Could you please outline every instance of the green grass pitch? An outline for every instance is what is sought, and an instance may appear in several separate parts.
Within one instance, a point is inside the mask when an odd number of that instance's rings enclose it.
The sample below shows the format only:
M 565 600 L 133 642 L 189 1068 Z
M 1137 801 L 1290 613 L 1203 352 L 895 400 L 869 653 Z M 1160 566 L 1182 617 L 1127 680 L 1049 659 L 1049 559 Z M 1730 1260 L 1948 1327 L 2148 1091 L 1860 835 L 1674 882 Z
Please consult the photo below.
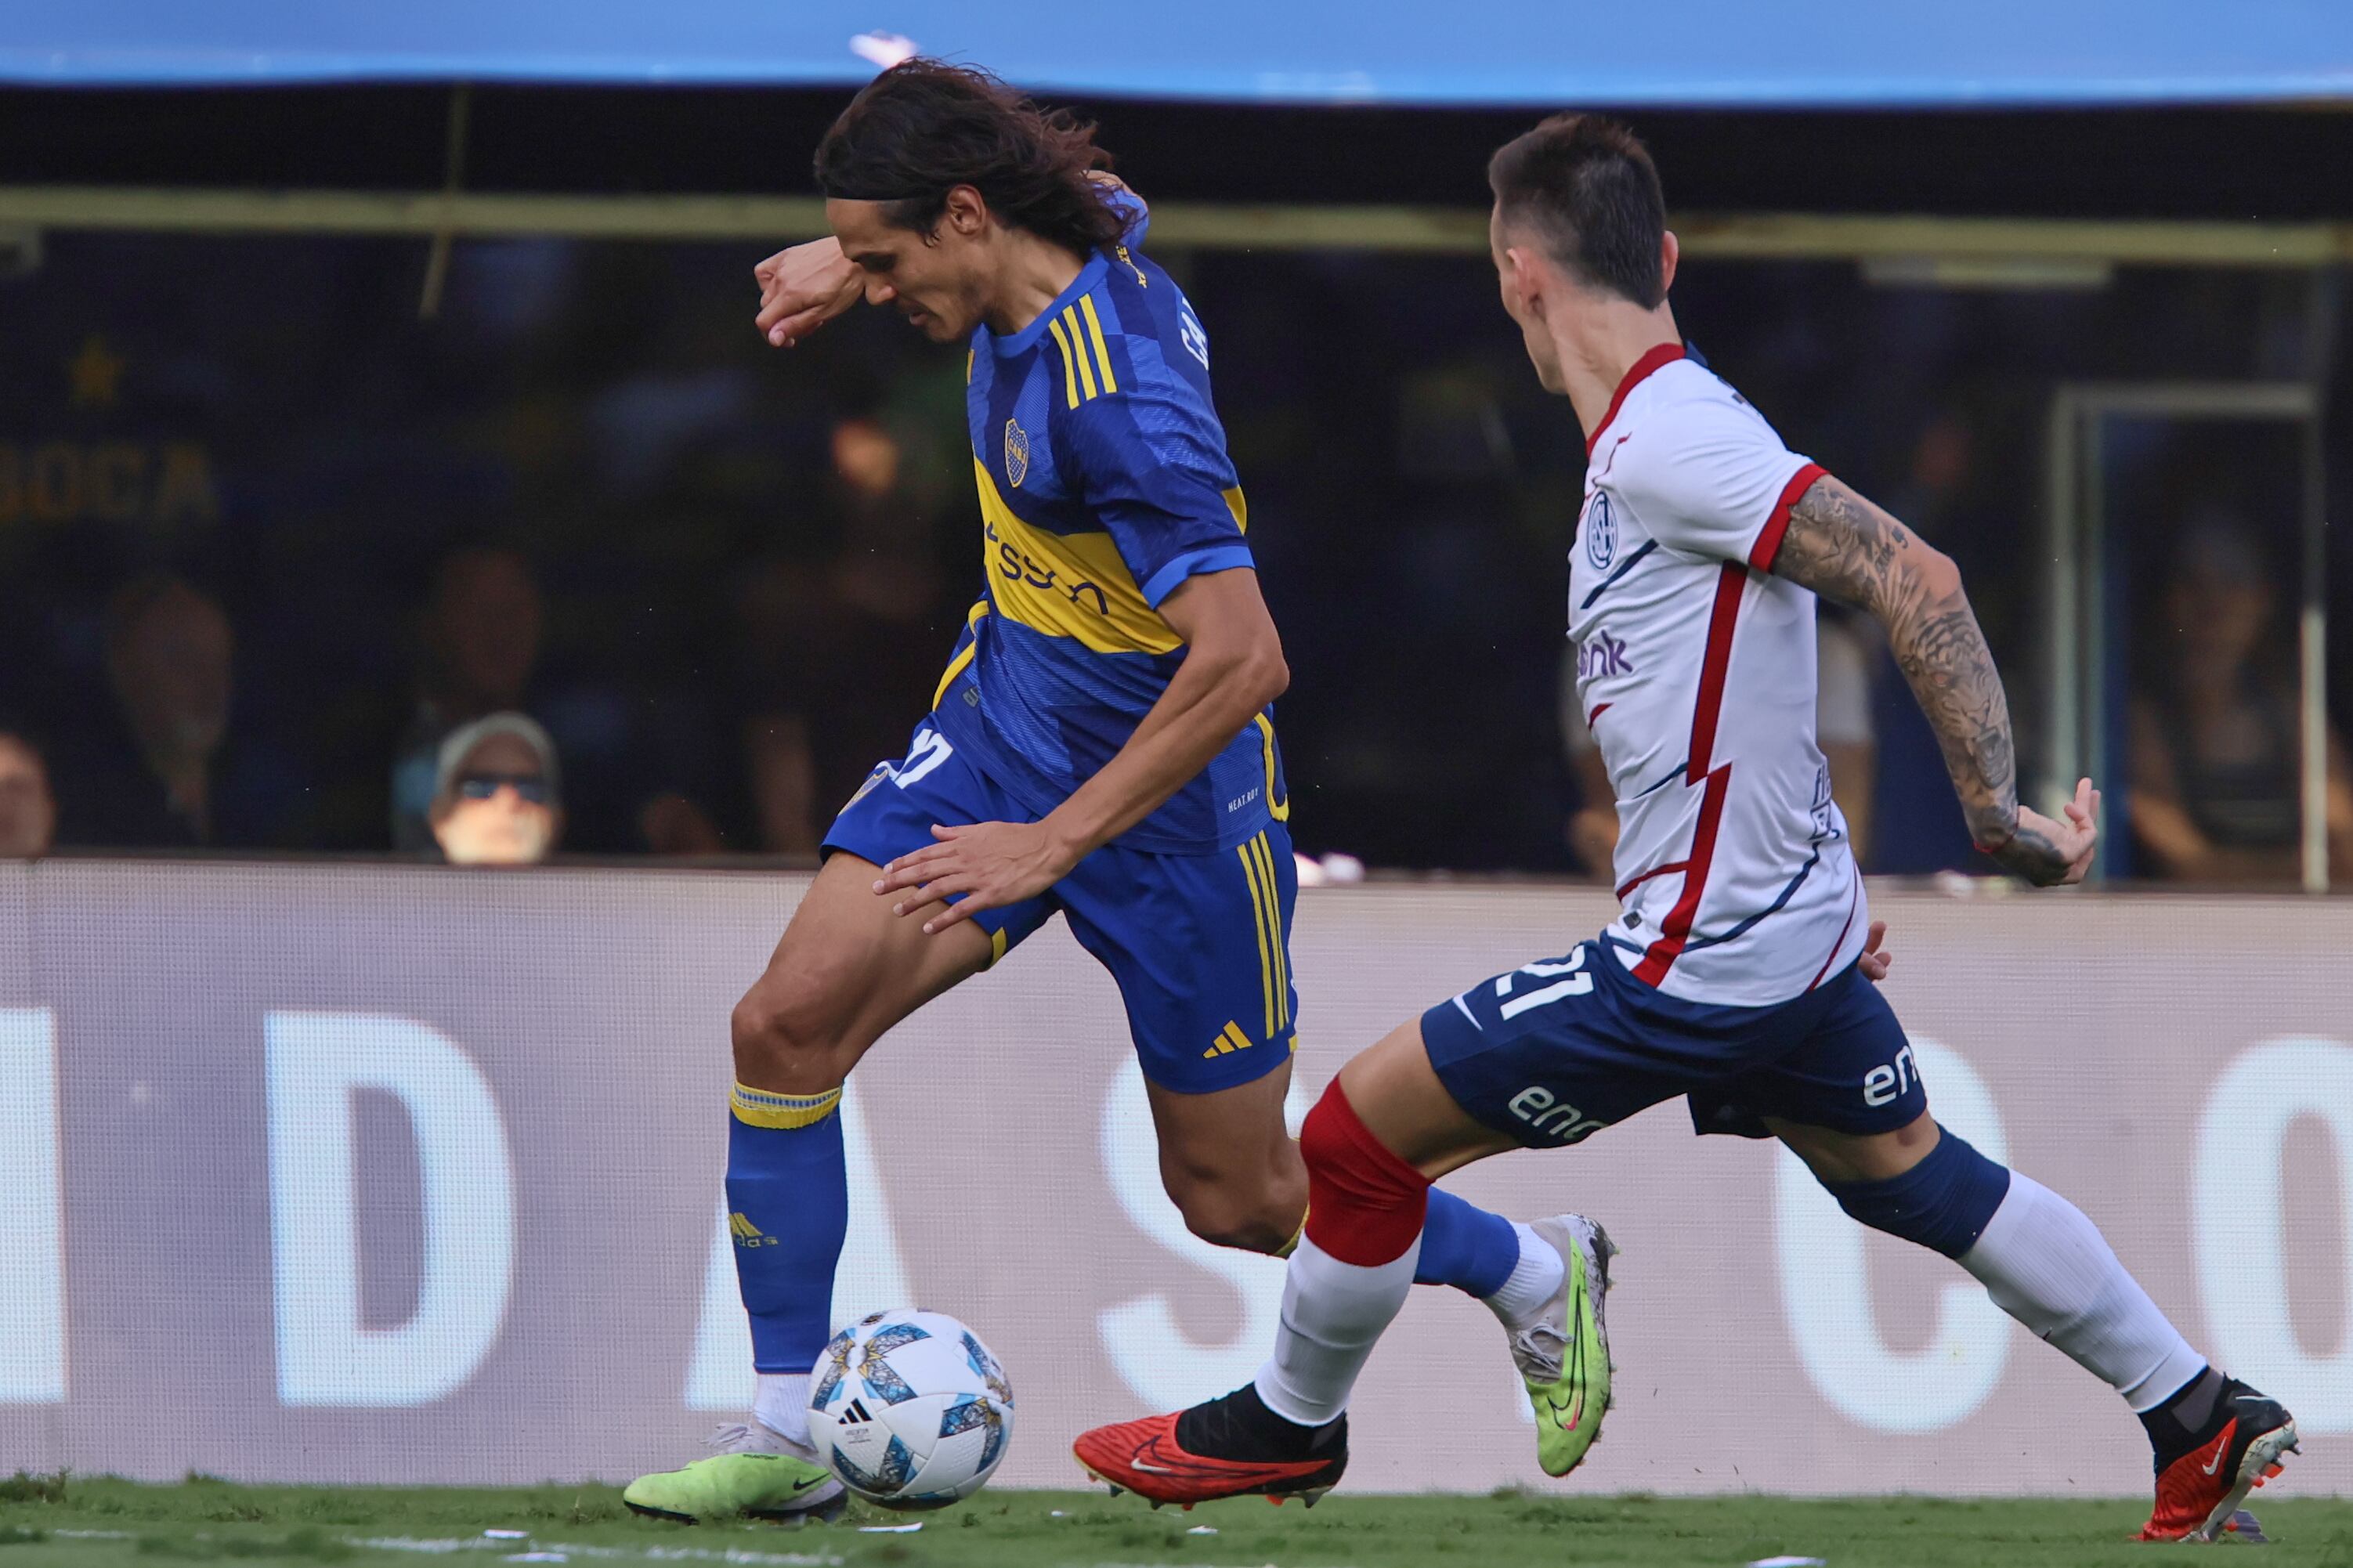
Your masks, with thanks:
M 1190 1564 L 1199 1568 L 1382 1568 L 1657 1565 L 1740 1565 L 1778 1554 L 1823 1558 L 1833 1568 L 2146 1564 L 2151 1553 L 2183 1550 L 2128 1542 L 2145 1510 L 2137 1500 L 1790 1500 L 1760 1496 L 1680 1499 L 1628 1496 L 1335 1496 L 1312 1511 L 1247 1500 L 1182 1512 L 1096 1493 L 991 1490 L 958 1508 L 913 1518 L 859 1509 L 837 1523 L 796 1529 L 750 1523 L 686 1527 L 633 1517 L 610 1486 L 549 1486 L 505 1489 L 319 1488 L 234 1485 L 200 1478 L 166 1487 L 94 1478 L 19 1478 L 0 1483 L 0 1568 L 168 1568 L 175 1563 L 408 1564 L 565 1561 L 575 1564 L 733 1563 L 746 1568 L 858 1568 L 868 1563 L 954 1568 L 1090 1568 L 1101 1564 Z M 2260 1497 L 2262 1521 L 2275 1540 L 2259 1563 L 2353 1568 L 2353 1500 Z M 901 1525 L 922 1521 L 912 1533 L 869 1533 L 859 1527 Z

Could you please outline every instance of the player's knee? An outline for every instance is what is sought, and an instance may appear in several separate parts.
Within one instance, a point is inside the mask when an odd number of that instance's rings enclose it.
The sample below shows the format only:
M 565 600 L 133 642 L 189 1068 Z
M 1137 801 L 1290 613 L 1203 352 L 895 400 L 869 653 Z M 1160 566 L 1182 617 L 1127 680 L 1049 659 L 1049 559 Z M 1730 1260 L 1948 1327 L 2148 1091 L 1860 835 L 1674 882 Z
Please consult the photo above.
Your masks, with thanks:
M 789 979 L 772 971 L 752 988 L 735 1006 L 730 1022 L 736 1078 L 743 1083 L 784 1093 L 817 1093 L 840 1084 L 850 1064 L 838 1029 L 828 1026 L 815 999 Z
M 1974 1245 L 2009 1191 L 2010 1172 L 1948 1131 L 1944 1130 L 1931 1152 L 1901 1174 L 1887 1180 L 1823 1184 L 1846 1213 L 1860 1223 L 1957 1258 Z
M 1308 1180 L 1309 1202 L 1306 1234 L 1321 1249 L 1345 1262 L 1374 1267 L 1401 1256 L 1420 1233 L 1428 1205 L 1429 1180 L 1365 1127 L 1336 1079 L 1303 1122 L 1300 1143 Z
M 1245 1179 L 1228 1174 L 1204 1178 L 1189 1178 L 1171 1173 L 1165 1184 L 1192 1235 L 1218 1246 L 1270 1254 L 1283 1248 L 1296 1234 L 1305 1205 L 1303 1184 L 1279 1181 L 1272 1173 Z

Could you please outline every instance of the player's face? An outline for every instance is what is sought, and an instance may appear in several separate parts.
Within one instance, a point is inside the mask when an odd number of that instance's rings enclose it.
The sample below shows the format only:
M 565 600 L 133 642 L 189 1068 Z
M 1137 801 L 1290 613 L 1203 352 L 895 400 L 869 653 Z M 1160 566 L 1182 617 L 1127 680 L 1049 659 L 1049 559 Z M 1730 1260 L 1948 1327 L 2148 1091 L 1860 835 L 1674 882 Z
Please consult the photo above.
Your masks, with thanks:
M 1533 248 L 1507 235 L 1499 210 L 1491 213 L 1490 230 L 1491 256 L 1497 268 L 1500 292 L 1504 310 L 1522 330 L 1525 346 L 1541 384 L 1549 393 L 1565 394 L 1566 383 L 1559 367 L 1558 348 L 1546 324 L 1543 289 L 1546 279 L 1538 270 Z
M 868 303 L 892 306 L 934 342 L 955 342 L 968 336 L 980 319 L 978 266 L 982 257 L 953 209 L 928 233 L 888 223 L 882 203 L 831 199 L 827 204 L 828 219 L 847 257 L 862 270 Z

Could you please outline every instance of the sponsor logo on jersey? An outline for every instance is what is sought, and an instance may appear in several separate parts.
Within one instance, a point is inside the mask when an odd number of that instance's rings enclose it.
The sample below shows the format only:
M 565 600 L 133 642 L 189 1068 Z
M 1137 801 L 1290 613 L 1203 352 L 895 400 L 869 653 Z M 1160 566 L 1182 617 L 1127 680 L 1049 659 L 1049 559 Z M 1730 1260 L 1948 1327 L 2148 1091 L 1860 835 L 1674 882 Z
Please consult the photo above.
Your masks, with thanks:
M 1577 660 L 1578 679 L 1585 680 L 1602 677 L 1634 673 L 1635 668 L 1627 656 L 1627 645 L 1623 640 L 1613 637 L 1605 630 L 1598 629 L 1579 644 Z
M 1589 563 L 1596 571 L 1607 571 L 1614 559 L 1618 542 L 1618 529 L 1607 491 L 1596 490 L 1587 510 L 1584 523 L 1587 554 Z
M 1017 489 L 1021 486 L 1028 471 L 1030 454 L 1029 437 L 1015 418 L 1008 418 L 1004 430 L 1004 464 L 1009 486 Z

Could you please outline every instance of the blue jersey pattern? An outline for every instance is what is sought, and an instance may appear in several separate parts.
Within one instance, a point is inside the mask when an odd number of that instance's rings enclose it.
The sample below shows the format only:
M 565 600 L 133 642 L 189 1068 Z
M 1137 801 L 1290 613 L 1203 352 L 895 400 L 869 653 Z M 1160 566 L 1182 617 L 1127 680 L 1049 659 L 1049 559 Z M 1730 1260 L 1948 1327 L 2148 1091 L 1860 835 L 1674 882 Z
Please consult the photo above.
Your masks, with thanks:
M 1156 609 L 1190 575 L 1252 565 L 1244 500 L 1211 400 L 1206 334 L 1181 292 L 1164 271 L 1124 244 L 1089 260 L 1069 288 L 1029 327 L 1008 337 L 976 329 L 969 354 L 967 408 L 983 529 L 984 595 L 973 607 L 934 701 L 939 729 L 1026 806 L 1045 815 L 1118 752 L 1181 663 L 1185 646 Z M 1180 854 L 1229 850 L 1289 814 L 1271 713 L 1261 713 L 1195 778 L 1116 841 L 1128 847 Z

